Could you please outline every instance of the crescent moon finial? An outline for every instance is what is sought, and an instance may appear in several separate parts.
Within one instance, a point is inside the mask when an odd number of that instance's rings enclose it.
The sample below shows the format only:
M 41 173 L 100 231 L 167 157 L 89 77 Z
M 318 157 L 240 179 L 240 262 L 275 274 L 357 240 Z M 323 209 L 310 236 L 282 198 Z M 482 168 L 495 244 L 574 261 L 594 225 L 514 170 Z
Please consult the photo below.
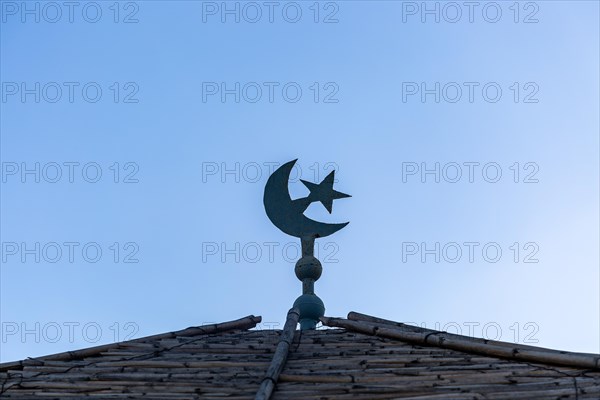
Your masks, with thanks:
M 331 172 L 321 183 L 317 184 L 303 180 L 300 181 L 309 189 L 310 193 L 307 197 L 292 200 L 289 193 L 288 184 L 290 173 L 297 159 L 286 163 L 273 172 L 266 183 L 263 202 L 268 217 L 274 225 L 287 234 L 300 238 L 302 247 L 302 257 L 296 264 L 295 270 L 297 278 L 303 282 L 303 294 L 294 301 L 294 308 L 299 308 L 301 329 L 315 329 L 320 317 L 324 316 L 325 308 L 323 302 L 314 292 L 314 282 L 321 276 L 322 266 L 318 259 L 314 257 L 314 242 L 316 238 L 328 236 L 345 227 L 349 222 L 333 224 L 325 223 L 310 219 L 303 214 L 309 205 L 314 202 L 320 202 L 331 214 L 334 200 L 352 196 L 333 189 L 335 171 Z
M 264 205 L 267 215 L 273 224 L 285 233 L 299 238 L 308 237 L 316 238 L 328 236 L 345 227 L 348 223 L 329 224 L 310 219 L 303 214 L 307 207 L 314 202 L 320 202 L 331 214 L 332 210 L 333 200 L 352 196 L 333 190 L 335 171 L 333 171 L 319 184 L 301 180 L 304 185 L 310 190 L 310 194 L 303 198 L 292 200 L 288 188 L 289 176 L 297 160 L 293 160 L 284 164 L 272 173 L 265 186 L 264 199 Z

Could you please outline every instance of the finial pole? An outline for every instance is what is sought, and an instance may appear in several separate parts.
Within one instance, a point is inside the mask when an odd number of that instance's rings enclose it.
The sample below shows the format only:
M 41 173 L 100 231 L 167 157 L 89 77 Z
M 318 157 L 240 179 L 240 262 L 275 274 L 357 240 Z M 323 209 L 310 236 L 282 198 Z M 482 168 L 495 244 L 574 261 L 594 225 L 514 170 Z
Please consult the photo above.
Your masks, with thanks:
M 309 256 L 314 256 L 314 250 L 315 238 L 313 237 L 302 237 L 301 240 L 302 257 Z
M 314 255 L 314 251 L 315 237 L 301 237 L 302 256 L 296 264 L 295 269 L 296 276 L 302 281 L 302 295 L 295 301 L 294 306 L 300 310 L 300 320 L 301 330 L 315 329 L 320 317 L 324 316 L 325 307 L 321 299 L 314 292 L 314 282 L 319 279 L 322 273 L 322 266 L 320 262 Z

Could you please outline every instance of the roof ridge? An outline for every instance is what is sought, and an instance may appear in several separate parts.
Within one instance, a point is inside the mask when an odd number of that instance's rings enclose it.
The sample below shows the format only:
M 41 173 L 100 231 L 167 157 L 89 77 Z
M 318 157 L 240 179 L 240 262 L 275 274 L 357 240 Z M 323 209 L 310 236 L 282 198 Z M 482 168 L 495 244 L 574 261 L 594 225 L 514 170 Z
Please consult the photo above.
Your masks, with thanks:
M 461 337 L 467 338 L 470 340 L 483 343 L 514 347 L 515 343 L 494 340 L 477 337 L 458 334 L 453 334 L 446 331 L 435 330 L 415 325 L 412 325 L 385 319 L 357 312 L 349 312 L 347 318 L 354 321 L 362 321 L 374 323 L 379 323 L 385 325 L 392 325 L 404 329 L 415 332 L 440 333 L 446 333 L 449 335 L 455 335 Z M 519 344 L 520 348 L 534 349 L 537 350 L 544 349 L 552 351 L 561 351 L 559 350 L 549 349 L 537 346 Z
M 281 336 L 270 365 L 255 396 L 255 400 L 270 400 L 280 375 L 284 367 L 288 357 L 290 347 L 294 339 L 296 328 L 299 321 L 300 313 L 299 309 L 295 307 L 288 311 L 286 322 L 282 331 Z
M 248 315 L 248 316 L 235 320 L 186 328 L 181 330 L 152 335 L 130 340 L 112 343 L 71 351 L 62 352 L 39 357 L 32 357 L 22 360 L 0 363 L 0 371 L 4 371 L 21 368 L 27 363 L 34 361 L 68 361 L 97 355 L 119 345 L 161 339 L 172 338 L 180 336 L 194 336 L 218 333 L 239 329 L 244 330 L 253 328 L 263 320 L 261 316 Z
M 433 346 L 471 353 L 526 362 L 534 362 L 573 367 L 585 368 L 600 370 L 600 354 L 571 352 L 490 340 L 442 332 L 382 319 L 359 313 L 352 312 L 348 314 L 348 319 L 329 317 L 321 317 L 321 322 L 326 326 L 343 328 L 364 334 L 389 338 L 417 344 Z

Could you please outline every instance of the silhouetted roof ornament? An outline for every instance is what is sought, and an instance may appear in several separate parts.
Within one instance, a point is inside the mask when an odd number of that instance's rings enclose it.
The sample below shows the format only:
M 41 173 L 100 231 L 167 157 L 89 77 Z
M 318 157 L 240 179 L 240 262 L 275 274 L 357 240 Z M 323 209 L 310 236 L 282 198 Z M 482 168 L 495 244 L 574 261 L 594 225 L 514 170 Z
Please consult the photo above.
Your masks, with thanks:
M 296 275 L 303 285 L 303 293 L 294 303 L 294 307 L 299 309 L 301 330 L 314 329 L 320 318 L 324 316 L 325 308 L 323 302 L 314 292 L 314 283 L 321 276 L 322 268 L 320 261 L 314 255 L 314 242 L 316 238 L 328 236 L 345 227 L 349 222 L 333 224 L 316 221 L 305 216 L 304 212 L 311 203 L 319 201 L 330 213 L 332 212 L 333 200 L 352 196 L 333 190 L 335 171 L 333 171 L 319 184 L 301 180 L 304 185 L 311 191 L 307 197 L 292 200 L 288 188 L 289 175 L 297 160 L 293 160 L 276 169 L 266 183 L 264 195 L 264 204 L 267 215 L 273 224 L 285 233 L 301 239 L 302 256 L 296 264 L 295 271 Z

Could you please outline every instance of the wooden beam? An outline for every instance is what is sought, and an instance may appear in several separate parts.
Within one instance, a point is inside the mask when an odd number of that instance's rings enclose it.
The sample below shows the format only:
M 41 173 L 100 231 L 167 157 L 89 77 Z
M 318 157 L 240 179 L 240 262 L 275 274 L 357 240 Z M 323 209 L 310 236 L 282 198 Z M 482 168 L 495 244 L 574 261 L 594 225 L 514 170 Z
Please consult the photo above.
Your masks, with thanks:
M 186 336 L 194 336 L 224 332 L 237 329 L 244 330 L 254 328 L 261 320 L 260 316 L 250 315 L 236 320 L 219 323 L 187 328 L 182 330 L 159 334 L 144 337 L 128 341 L 108 344 L 72 351 L 63 352 L 45 356 L 10 362 L 0 364 L 0 371 L 12 370 L 22 368 L 25 364 L 29 365 L 33 362 L 38 361 L 42 362 L 47 361 L 65 361 L 82 359 L 88 357 L 97 355 L 108 350 L 116 348 L 121 344 L 125 344 L 165 339 Z
M 270 365 L 255 397 L 255 400 L 269 400 L 285 364 L 289 353 L 289 349 L 293 341 L 299 318 L 299 311 L 296 307 L 289 310 L 284 328 L 281 334 L 281 338 L 279 342 Z
M 401 326 L 391 324 L 386 321 L 373 322 L 361 320 L 354 320 L 338 318 L 324 317 L 320 320 L 325 326 L 338 327 L 365 334 L 393 339 L 413 344 L 433 346 L 471 353 L 525 362 L 530 362 L 596 370 L 600 370 L 600 355 L 596 354 L 568 352 L 530 346 L 524 346 L 517 344 L 476 339 L 464 336 L 414 327 L 406 330 Z M 357 313 L 350 313 L 356 319 Z

